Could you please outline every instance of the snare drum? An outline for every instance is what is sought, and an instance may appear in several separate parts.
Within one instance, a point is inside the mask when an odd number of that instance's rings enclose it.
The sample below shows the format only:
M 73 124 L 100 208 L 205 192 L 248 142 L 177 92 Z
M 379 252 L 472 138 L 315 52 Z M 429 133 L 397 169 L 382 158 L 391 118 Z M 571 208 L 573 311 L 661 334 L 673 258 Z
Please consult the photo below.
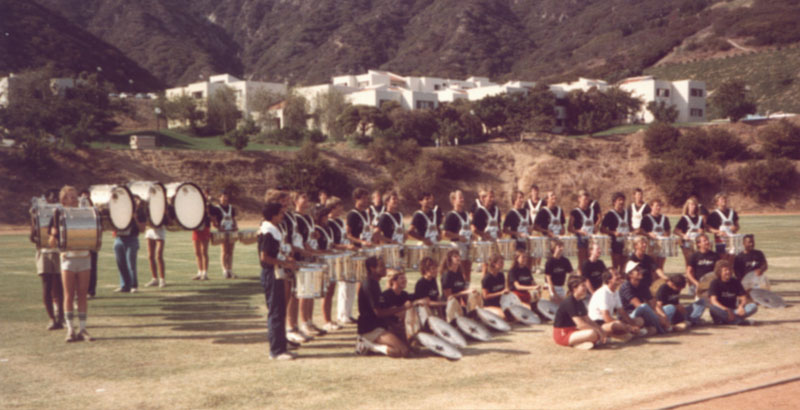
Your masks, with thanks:
M 562 256 L 569 258 L 577 255 L 577 237 L 573 235 L 562 235 L 557 238 L 564 244 L 564 248 L 562 254 Z
M 237 232 L 216 231 L 211 233 L 211 245 L 219 245 L 224 243 L 228 243 L 233 244 L 238 240 L 238 236 Z
M 48 248 L 49 233 L 48 229 L 56 209 L 60 208 L 60 204 L 49 204 L 42 198 L 33 198 L 32 202 L 32 206 L 30 210 L 31 215 L 32 233 L 32 240 L 38 248 Z
M 237 235 L 238 241 L 246 245 L 252 244 L 258 241 L 258 230 L 254 229 L 246 229 L 244 230 L 239 230 Z
M 527 238 L 528 246 L 528 251 L 531 257 L 536 258 L 541 258 L 548 254 L 548 238 L 544 236 L 531 236 Z
M 487 241 L 476 241 L 471 243 L 470 252 L 470 256 L 472 260 L 479 263 L 483 263 L 488 261 L 492 254 L 493 242 Z
M 402 245 L 396 244 L 387 244 L 380 247 L 380 251 L 384 260 L 386 268 L 395 269 L 400 269 L 404 266 L 404 261 L 402 260 L 401 255 Z
M 590 246 L 595 244 L 599 247 L 600 251 L 600 257 L 605 256 L 610 254 L 611 238 L 609 235 L 595 234 L 591 235 L 590 242 Z
M 405 259 L 406 261 L 405 266 L 413 270 L 417 270 L 422 259 L 427 256 L 432 256 L 432 252 L 431 248 L 423 245 L 410 245 L 405 248 Z
M 58 223 L 59 229 L 59 250 L 63 252 L 68 251 L 97 251 L 101 248 L 102 238 L 102 225 L 101 218 L 95 208 L 79 208 L 65 207 L 60 210 Z
M 669 236 L 671 237 L 659 237 L 655 239 L 651 240 L 652 247 L 651 252 L 652 255 L 662 258 L 678 256 L 679 239 L 675 237 Z
M 502 255 L 505 260 L 513 260 L 515 256 L 516 246 L 516 240 L 509 238 L 502 239 L 498 239 L 496 242 L 497 250 L 500 255 Z
M 331 280 L 342 281 L 347 281 L 346 278 L 347 273 L 350 268 L 350 259 L 354 254 L 351 252 L 341 252 L 333 255 L 335 262 L 333 270 L 329 272 Z
M 357 255 L 349 258 L 348 268 L 345 273 L 345 281 L 353 283 L 354 282 L 361 282 L 367 278 L 367 272 L 366 263 L 367 257 L 362 255 Z
M 135 206 L 134 202 L 133 195 L 127 187 L 112 185 L 94 185 L 89 188 L 91 201 L 98 211 L 101 218 L 101 222 L 104 229 L 111 230 L 123 231 L 129 228 L 134 221 L 134 210 Z
M 736 255 L 744 251 L 744 243 L 743 245 L 744 234 L 727 234 L 724 238 L 725 243 L 726 247 L 725 249 L 727 254 Z
M 295 296 L 299 299 L 306 299 L 319 298 L 323 296 L 324 292 L 327 267 L 322 264 L 302 264 L 295 273 Z
M 435 244 L 432 248 L 432 257 L 437 264 L 438 265 L 446 256 L 448 252 L 452 250 L 457 249 L 452 243 L 441 243 Z
M 168 213 L 167 228 L 171 230 L 177 230 L 181 229 L 190 230 L 195 230 L 200 228 L 206 215 L 206 199 L 200 188 L 195 184 L 188 182 L 173 182 L 165 185 L 168 207 Z
M 163 185 L 159 182 L 139 181 L 128 183 L 128 188 L 132 194 L 139 198 L 146 207 L 148 220 L 149 225 L 155 228 L 159 228 L 165 222 L 167 205 L 166 196 L 166 191 Z
M 339 255 L 333 254 L 323 254 L 316 257 L 318 263 L 326 266 L 325 285 L 325 289 L 327 289 L 329 282 L 336 280 L 337 256 Z
M 624 244 L 623 255 L 627 255 L 631 254 L 635 252 L 635 242 L 638 237 L 637 235 L 626 235 L 624 238 Z

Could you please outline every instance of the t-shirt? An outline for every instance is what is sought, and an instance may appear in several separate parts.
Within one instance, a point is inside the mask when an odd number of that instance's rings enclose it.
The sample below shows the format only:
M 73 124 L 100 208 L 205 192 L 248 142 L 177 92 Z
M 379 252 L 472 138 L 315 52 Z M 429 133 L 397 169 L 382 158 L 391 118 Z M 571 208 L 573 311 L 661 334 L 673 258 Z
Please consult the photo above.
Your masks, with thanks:
M 361 284 L 358 294 L 358 302 L 359 316 L 357 322 L 357 332 L 362 335 L 368 333 L 377 328 L 382 326 L 383 322 L 378 317 L 374 310 L 380 306 L 381 296 L 381 291 L 379 282 L 373 279 L 365 279 Z
M 601 227 L 611 232 L 616 232 L 619 226 L 620 220 L 625 221 L 627 216 L 628 228 L 631 229 L 630 223 L 631 223 L 627 208 L 624 212 L 617 214 L 615 210 L 610 210 L 605 214 L 601 223 Z M 612 236 L 611 248 L 611 252 L 618 255 L 623 253 L 624 243 Z
M 308 241 L 311 228 L 313 224 L 310 217 L 299 213 L 294 213 L 295 221 L 296 219 L 298 233 L 300 233 L 303 239 L 304 243 Z
M 678 305 L 680 297 L 680 291 L 672 289 L 667 283 L 663 283 L 658 289 L 656 293 L 656 300 L 662 303 L 663 306 L 672 305 Z
M 737 297 L 740 296 L 747 294 L 746 293 L 740 282 L 736 280 L 729 280 L 725 283 L 719 279 L 714 279 L 711 283 L 709 289 L 709 295 L 716 296 L 719 302 L 730 309 L 735 309 L 737 306 Z
M 344 238 L 345 232 L 341 220 L 328 220 L 328 227 L 330 230 L 334 244 L 342 244 Z
M 317 241 L 317 250 L 328 250 L 329 248 L 333 248 L 334 243 L 332 240 L 329 244 L 328 237 L 331 237 L 333 240 L 333 234 L 332 234 L 330 226 L 326 226 L 324 227 L 317 225 L 316 230 L 318 234 Z
M 280 248 L 280 241 L 276 240 L 270 232 L 265 234 L 259 234 L 257 238 L 257 249 L 259 254 L 265 252 L 269 257 L 277 259 Z M 261 261 L 262 268 L 274 268 L 274 266 Z
M 643 277 L 641 281 L 641 284 L 649 289 L 655 279 L 657 266 L 654 259 L 645 253 L 642 258 L 638 258 L 634 252 L 629 256 L 629 260 L 635 262 L 639 264 L 639 269 L 642 273 Z
M 462 228 L 462 220 L 469 223 L 469 216 L 467 212 L 459 212 L 453 211 L 448 213 L 444 221 L 444 230 L 455 234 L 459 234 Z M 458 219 L 460 215 L 461 219 Z
M 532 286 L 534 282 L 533 276 L 530 268 L 524 267 L 519 267 L 513 268 L 509 271 L 509 290 L 517 290 L 515 286 L 515 282 L 519 282 L 521 285 L 528 286 Z
M 766 264 L 766 259 L 763 253 L 759 250 L 754 249 L 748 253 L 743 252 L 737 255 L 736 255 L 734 263 L 734 272 L 738 280 L 742 280 L 746 274 L 758 268 L 763 268 Z
M 400 294 L 395 293 L 392 289 L 387 289 L 380 295 L 379 306 L 384 309 L 396 307 L 404 305 L 407 301 L 412 300 L 411 295 L 405 291 L 401 291 Z M 399 318 L 396 316 L 390 316 L 383 319 L 383 323 L 387 324 L 392 324 L 399 323 Z
M 350 235 L 359 238 L 364 228 L 364 222 L 365 220 L 369 221 L 367 211 L 360 211 L 356 209 L 352 209 L 347 215 L 346 220 L 347 228 L 349 228 Z
M 513 232 L 517 232 L 521 221 L 520 216 L 521 214 L 522 218 L 527 218 L 527 210 L 523 209 L 517 210 L 510 210 L 506 215 L 502 226 L 504 230 L 509 230 Z
M 438 286 L 435 279 L 427 279 L 422 277 L 416 282 L 413 298 L 415 300 L 421 299 L 427 297 L 432 301 L 439 301 L 439 291 Z
M 442 291 L 449 289 L 451 290 L 451 294 L 455 294 L 463 291 L 467 289 L 467 284 L 463 276 L 460 272 L 447 271 L 442 275 L 441 281 Z
M 436 210 L 432 209 L 424 213 L 424 217 L 422 211 L 415 212 L 412 217 L 411 224 L 416 230 L 417 235 L 424 237 L 426 232 L 428 228 L 428 221 L 438 227 L 438 225 L 441 219 L 437 215 L 434 221 L 435 211 Z M 426 221 L 426 217 L 428 218 Z
M 571 211 L 570 215 L 572 223 L 572 227 L 577 230 L 583 229 L 584 221 L 584 214 L 588 219 L 591 215 L 591 223 L 594 227 L 599 218 L 599 212 L 592 212 L 591 206 L 590 208 L 585 210 L 576 208 Z M 583 213 L 582 215 L 581 210 Z
M 401 229 L 403 224 L 402 215 L 398 212 L 392 213 L 384 212 L 379 218 L 378 223 L 378 227 L 382 235 L 387 239 L 392 240 L 396 229 L 395 220 Z
M 631 302 L 634 298 L 638 298 L 641 303 L 647 303 L 652 297 L 648 286 L 643 286 L 643 280 L 637 288 L 633 286 L 630 281 L 626 281 L 620 288 L 619 293 L 622 303 L 624 309 L 629 313 L 633 311 L 635 307 Z
M 689 266 L 693 267 L 695 279 L 700 280 L 706 274 L 714 271 L 714 267 L 720 256 L 710 250 L 705 253 L 696 252 L 691 255 L 689 262 Z
M 223 205 L 213 204 L 209 206 L 208 211 L 209 215 L 215 222 L 218 226 L 222 222 L 223 216 Z M 231 217 L 235 220 L 237 215 L 236 208 L 229 204 L 228 203 L 228 207 L 224 207 L 226 212 L 231 212 Z
M 573 317 L 582 317 L 587 316 L 588 312 L 584 303 L 574 298 L 574 296 L 570 295 L 561 302 L 556 312 L 554 320 L 554 328 L 571 328 L 576 327 L 576 323 L 574 322 Z
M 719 229 L 722 224 L 722 218 L 716 210 L 709 213 L 707 220 L 709 226 L 715 229 Z M 732 220 L 734 224 L 738 223 L 738 214 L 733 209 L 729 208 L 723 213 L 728 217 L 729 217 L 732 211 L 733 214 Z
M 484 232 L 488 224 L 489 219 L 489 215 L 497 215 L 497 219 L 498 229 L 501 225 L 501 216 L 499 210 L 495 204 L 488 208 L 484 207 L 485 208 L 478 207 L 477 202 L 473 207 L 471 212 L 473 216 L 472 223 L 475 227 L 478 232 Z
M 590 282 L 593 289 L 596 290 L 600 288 L 603 284 L 603 273 L 608 269 L 602 259 L 593 262 L 587 259 L 583 264 L 581 268 L 581 272 L 582 276 Z
M 616 311 L 620 308 L 622 308 L 622 302 L 619 293 L 611 290 L 608 286 L 604 285 L 597 289 L 591 298 L 588 308 L 588 314 L 590 319 L 594 321 L 604 321 L 603 310 L 608 311 L 611 316 L 614 317 Z
M 546 207 L 542 207 L 536 217 L 534 221 L 534 225 L 544 230 L 548 230 L 551 223 L 551 218 L 550 213 L 546 212 L 548 208 L 555 218 L 560 212 L 560 216 L 559 220 L 562 227 L 566 226 L 565 224 L 566 218 L 564 214 L 560 207 L 556 206 L 555 208 L 551 209 Z M 565 230 L 562 230 L 561 234 L 565 234 Z
M 675 228 L 676 229 L 684 233 L 688 233 L 689 227 L 689 221 L 691 221 L 692 227 L 698 223 L 698 219 L 702 217 L 700 214 L 694 217 L 687 215 L 683 215 L 679 220 Z M 705 217 L 703 222 L 700 226 L 701 230 L 702 229 L 705 221 Z
M 562 256 L 559 258 L 554 258 L 552 257 L 548 259 L 545 265 L 545 276 L 551 276 L 552 280 L 554 286 L 563 286 L 565 282 L 567 274 L 573 271 L 573 268 L 570 261 L 566 257 Z
M 505 278 L 504 273 L 500 272 L 495 275 L 487 273 L 482 280 L 482 288 L 488 291 L 488 293 L 496 293 L 502 291 L 505 287 Z M 500 306 L 499 302 L 500 298 L 496 297 L 490 299 L 484 300 L 484 305 L 489 306 Z
M 649 233 L 654 231 L 656 225 L 657 225 L 663 221 L 663 229 L 662 235 L 668 236 L 671 231 L 671 227 L 669 219 L 663 214 L 656 217 L 651 214 L 649 216 L 645 216 L 643 219 L 640 227 L 645 232 Z

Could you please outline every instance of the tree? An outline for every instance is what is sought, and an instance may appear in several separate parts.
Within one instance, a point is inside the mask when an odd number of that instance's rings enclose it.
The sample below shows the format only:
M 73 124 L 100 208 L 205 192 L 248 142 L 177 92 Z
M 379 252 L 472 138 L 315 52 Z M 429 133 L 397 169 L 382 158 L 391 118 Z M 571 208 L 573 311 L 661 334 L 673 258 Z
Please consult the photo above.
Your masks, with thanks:
M 527 93 L 517 93 L 506 95 L 505 112 L 506 122 L 503 126 L 503 134 L 509 139 L 521 138 L 524 132 L 544 132 L 551 131 L 556 122 L 555 103 L 555 96 L 546 85 L 540 84 Z
M 591 133 L 610 128 L 636 113 L 641 107 L 642 102 L 637 98 L 633 97 L 631 93 L 615 87 L 610 88 L 604 92 L 592 86 L 588 91 L 574 90 L 567 94 L 566 101 L 566 111 L 567 115 L 566 124 L 568 129 L 582 133 Z
M 211 134 L 226 134 L 231 130 L 235 129 L 238 120 L 242 117 L 242 113 L 238 108 L 236 101 L 236 95 L 234 90 L 227 86 L 222 86 L 214 91 L 208 98 L 206 114 L 206 127 Z
M 290 92 L 286 97 L 283 113 L 284 122 L 283 127 L 298 129 L 304 129 L 308 128 L 307 122 L 309 117 L 307 100 L 302 96 L 292 92 Z
M 657 103 L 654 101 L 649 101 L 646 107 L 648 111 L 652 114 L 657 122 L 670 123 L 674 123 L 677 119 L 679 115 L 677 108 L 673 105 L 667 105 L 663 100 Z
M 428 145 L 433 145 L 434 139 L 433 137 L 438 130 L 438 124 L 435 116 L 432 110 L 409 110 L 402 109 L 398 110 L 393 110 L 390 115 L 391 126 L 385 130 L 385 135 L 397 141 L 413 139 L 421 146 Z
M 479 141 L 483 135 L 482 124 L 479 118 L 475 115 L 471 113 L 471 107 L 470 103 L 464 100 L 458 100 L 452 103 L 441 103 L 434 112 L 438 125 L 438 130 L 434 137 L 439 139 L 440 143 L 452 145 L 467 143 L 473 143 Z
M 337 141 L 343 139 L 345 135 L 345 131 L 341 125 L 337 120 L 343 113 L 350 104 L 347 102 L 343 93 L 335 89 L 331 89 L 330 91 L 317 94 L 314 99 L 316 107 L 314 114 L 315 121 L 318 127 L 328 134 L 330 138 Z
M 324 189 L 331 193 L 338 195 L 345 195 L 350 191 L 346 176 L 332 168 L 325 159 L 321 157 L 315 144 L 309 141 L 305 143 L 292 160 L 288 161 L 279 171 L 277 177 L 279 184 L 293 190 L 307 193 L 315 197 L 319 190 Z
M 644 133 L 644 146 L 652 156 L 657 157 L 662 156 L 675 149 L 678 140 L 681 136 L 680 131 L 676 128 L 666 123 L 657 122 L 650 125 Z
M 337 121 L 347 135 L 357 134 L 360 140 L 365 140 L 367 133 L 374 129 L 383 130 L 391 126 L 391 122 L 383 111 L 375 107 L 363 105 L 352 105 L 345 108 L 343 112 L 337 119 Z
M 792 123 L 785 119 L 782 119 L 759 130 L 758 136 L 763 145 L 763 151 L 768 155 L 775 158 L 779 158 L 784 157 L 794 159 L 800 159 L 800 127 Z
M 757 107 L 756 103 L 749 95 L 746 85 L 742 81 L 736 80 L 729 80 L 720 84 L 710 97 L 709 101 L 717 117 L 722 118 L 730 118 L 730 122 L 736 122 L 745 117 L 746 115 L 756 113 Z
M 247 95 L 249 109 L 254 115 L 256 123 L 263 128 L 272 128 L 274 125 L 275 116 L 271 108 L 276 104 L 282 101 L 287 97 L 284 94 L 271 91 L 265 88 L 260 88 Z
M 490 133 L 495 132 L 503 125 L 506 124 L 507 120 L 506 99 L 501 95 L 495 95 L 486 97 L 478 101 L 474 108 L 474 112 L 483 123 L 489 131 Z
M 260 131 L 259 129 L 253 120 L 248 118 L 237 128 L 225 134 L 222 139 L 224 144 L 227 146 L 233 146 L 238 151 L 244 149 L 248 144 L 251 136 L 255 135 Z
M 759 162 L 754 161 L 739 169 L 738 174 L 738 178 L 743 187 L 743 191 L 761 201 L 766 201 L 778 199 L 784 194 L 792 191 L 796 189 L 795 184 L 797 177 L 797 173 L 793 162 L 784 158 Z
M 197 123 L 204 118 L 203 112 L 199 110 L 196 101 L 191 96 L 184 94 L 169 99 L 165 105 L 165 114 L 168 119 L 176 120 L 179 121 L 189 128 L 193 133 L 197 131 Z

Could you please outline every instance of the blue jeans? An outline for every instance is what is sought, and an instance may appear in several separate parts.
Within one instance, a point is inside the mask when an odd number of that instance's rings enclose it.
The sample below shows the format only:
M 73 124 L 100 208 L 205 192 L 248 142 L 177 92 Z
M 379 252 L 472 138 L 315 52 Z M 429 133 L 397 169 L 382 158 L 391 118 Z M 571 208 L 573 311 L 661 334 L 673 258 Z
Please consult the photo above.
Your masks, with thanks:
M 686 315 L 689 317 L 684 317 L 684 315 L 678 311 L 675 305 L 669 305 L 663 306 L 663 310 L 672 324 L 688 321 L 693 324 L 697 323 L 705 310 L 706 306 L 705 299 L 700 299 L 689 305 L 685 305 Z
M 261 284 L 264 290 L 265 297 L 268 310 L 267 323 L 267 335 L 270 346 L 270 355 L 274 357 L 287 352 L 287 343 L 285 325 L 286 312 L 285 289 L 285 281 L 281 279 L 276 279 L 274 273 L 273 268 L 262 268 L 261 275 Z
M 666 330 L 661 326 L 660 321 L 657 315 L 653 309 L 646 303 L 642 303 L 629 314 L 631 318 L 643 317 L 646 326 L 652 326 L 656 328 L 659 334 L 666 333 Z
M 743 317 L 734 312 L 734 318 L 732 321 L 728 320 L 727 311 L 714 305 L 709 305 L 709 311 L 715 324 L 731 324 L 738 325 L 743 323 L 746 318 L 756 313 L 758 309 L 757 305 L 754 303 L 749 303 L 744 306 L 745 313 Z
M 114 245 L 114 250 L 117 264 L 120 275 L 120 287 L 124 290 L 129 290 L 133 288 L 138 288 L 137 269 L 137 256 L 139 248 L 138 234 L 137 236 L 117 236 Z

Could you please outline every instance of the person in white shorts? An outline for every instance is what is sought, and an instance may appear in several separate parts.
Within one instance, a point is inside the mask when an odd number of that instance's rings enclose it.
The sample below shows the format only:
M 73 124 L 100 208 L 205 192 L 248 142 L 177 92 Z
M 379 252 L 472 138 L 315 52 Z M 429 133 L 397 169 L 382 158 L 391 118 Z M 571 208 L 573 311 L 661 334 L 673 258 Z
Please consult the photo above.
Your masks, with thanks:
M 150 227 L 146 228 L 145 236 L 147 243 L 148 254 L 149 262 L 152 278 L 149 282 L 144 285 L 147 287 L 158 286 L 162 288 L 166 285 L 165 278 L 165 265 L 163 255 L 166 233 L 164 226 L 156 228 Z

